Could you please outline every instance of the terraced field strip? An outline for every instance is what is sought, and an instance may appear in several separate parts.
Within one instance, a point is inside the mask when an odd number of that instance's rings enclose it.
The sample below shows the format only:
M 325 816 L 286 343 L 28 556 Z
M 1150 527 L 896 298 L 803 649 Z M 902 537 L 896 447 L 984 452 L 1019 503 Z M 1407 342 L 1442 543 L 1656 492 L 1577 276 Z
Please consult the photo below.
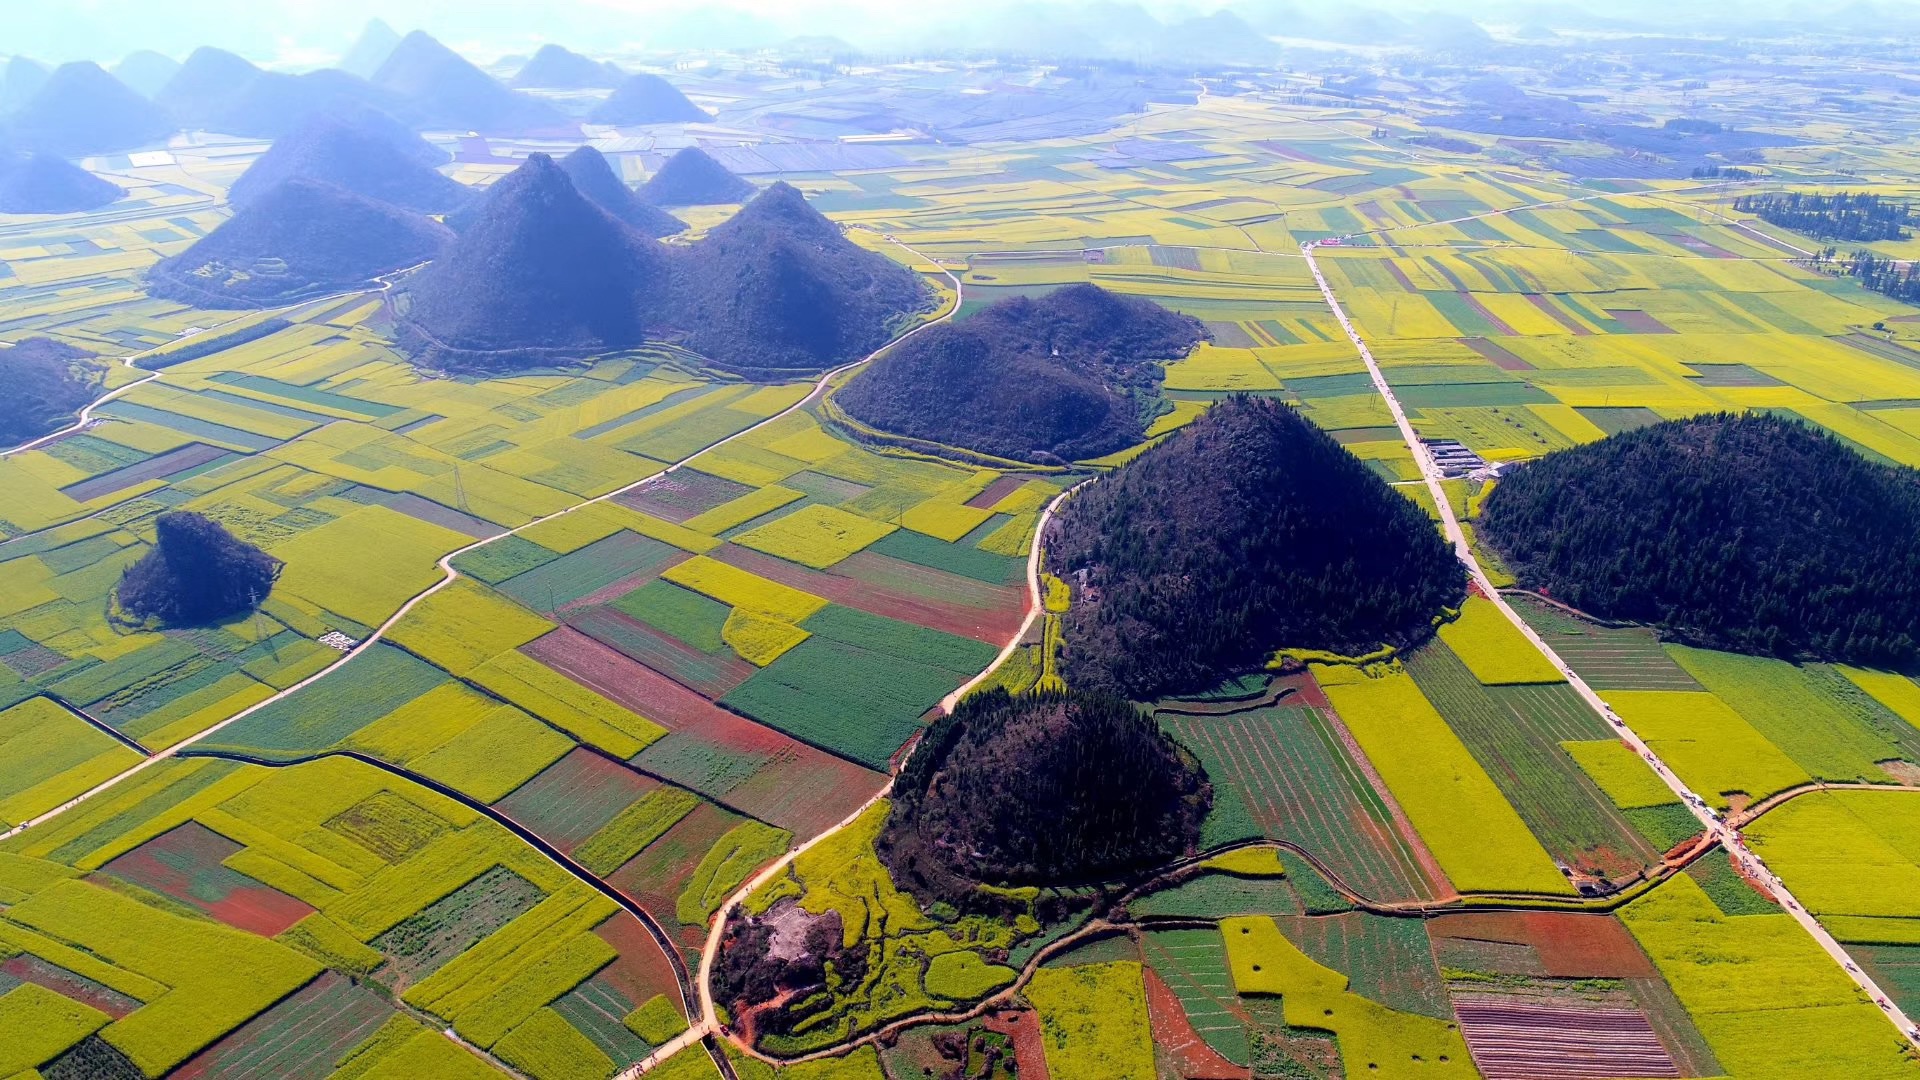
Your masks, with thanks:
M 1587 710 L 1565 684 L 1488 688 L 1478 682 L 1460 659 L 1441 642 L 1430 643 L 1405 662 L 1413 678 L 1540 841 L 1558 861 L 1579 869 L 1621 879 L 1659 861 L 1659 855 L 1559 744 L 1563 741 L 1602 740 L 1613 737 L 1605 724 Z
M 1224 945 L 1217 930 L 1155 930 L 1140 935 L 1142 955 L 1172 990 L 1194 1031 L 1217 1052 L 1238 1065 L 1248 1062 L 1250 1051 L 1243 1013 L 1229 973 Z
M 1562 1008 L 1477 996 L 1460 998 L 1454 1003 L 1459 1023 L 1475 1063 L 1487 1080 L 1600 1080 L 1620 1077 L 1653 1078 L 1681 1077 L 1682 1073 L 1643 1014 L 1635 1010 Z
M 1596 690 L 1656 690 L 1697 691 L 1704 688 L 1666 653 L 1652 630 L 1641 628 L 1609 628 L 1579 620 L 1521 594 L 1510 598 L 1511 606 Z
M 1312 851 L 1355 889 L 1366 895 L 1388 900 L 1428 899 L 1434 888 L 1383 800 L 1344 753 L 1319 710 L 1276 707 L 1217 717 L 1163 716 L 1163 722 L 1205 762 L 1209 772 L 1238 792 L 1258 825 L 1270 838 L 1285 840 Z

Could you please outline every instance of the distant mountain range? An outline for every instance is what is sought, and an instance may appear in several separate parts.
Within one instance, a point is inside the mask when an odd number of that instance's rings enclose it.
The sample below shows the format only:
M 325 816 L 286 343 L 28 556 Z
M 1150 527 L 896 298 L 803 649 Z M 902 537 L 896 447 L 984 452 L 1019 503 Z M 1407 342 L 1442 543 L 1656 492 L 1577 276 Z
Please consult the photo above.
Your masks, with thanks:
M 151 50 L 130 54 L 111 74 L 92 63 L 71 63 L 51 72 L 28 57 L 12 56 L 0 74 L 0 125 L 16 145 L 68 157 L 128 151 L 160 144 L 176 131 L 192 129 L 276 140 L 318 116 L 379 110 L 411 128 L 497 133 L 577 133 L 577 125 L 544 101 L 513 91 L 425 33 L 417 31 L 401 39 L 376 20 L 342 66 L 295 74 L 265 70 L 236 53 L 212 47 L 196 48 L 182 64 Z M 595 86 L 614 87 L 623 74 L 562 49 L 558 52 L 598 71 Z M 563 57 L 543 52 L 550 67 L 570 67 Z
M 489 132 L 519 132 L 543 129 L 565 129 L 569 123 L 548 103 L 514 92 L 429 35 L 416 30 L 402 38 L 371 78 L 373 85 L 398 100 L 402 118 L 424 127 Z

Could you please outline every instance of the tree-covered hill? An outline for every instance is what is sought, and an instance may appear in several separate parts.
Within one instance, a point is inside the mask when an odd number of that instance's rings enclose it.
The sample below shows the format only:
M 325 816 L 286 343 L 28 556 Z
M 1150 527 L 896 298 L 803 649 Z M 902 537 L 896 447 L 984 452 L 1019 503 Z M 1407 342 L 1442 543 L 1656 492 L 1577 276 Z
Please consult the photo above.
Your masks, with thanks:
M 535 153 L 524 164 L 488 189 L 472 220 L 445 253 L 412 281 L 402 301 L 401 344 L 430 365 L 503 370 L 545 364 L 633 346 L 643 341 L 664 287 L 664 254 L 658 245 L 617 221 L 579 192 L 563 170 L 548 155 Z
M 741 203 L 754 193 L 754 185 L 736 175 L 698 147 L 687 147 L 674 154 L 638 191 L 640 199 L 658 206 L 678 206 Z
M 1408 645 L 1428 636 L 1433 616 L 1464 598 L 1465 571 L 1425 514 L 1287 404 L 1266 398 L 1238 396 L 1223 400 L 1191 425 L 1065 502 L 1044 542 L 1050 570 L 1079 584 L 1066 620 L 1065 680 L 1076 689 L 1110 691 L 1139 700 L 1212 686 L 1229 676 L 1258 666 L 1280 647 L 1366 652 L 1384 643 Z
M 359 195 L 425 213 L 443 213 L 461 206 L 473 194 L 467 187 L 436 171 L 429 162 L 440 154 L 418 137 L 387 118 L 368 110 L 349 116 L 320 116 L 276 142 L 229 187 L 228 202 L 239 209 L 286 180 L 300 178 L 332 184 Z
M 593 123 L 611 125 L 634 125 L 676 122 L 701 122 L 712 119 L 711 115 L 689 101 L 680 90 L 659 75 L 640 73 L 628 77 L 616 87 L 611 95 L 594 109 L 589 118 Z
M 1792 420 L 1764 415 L 1717 414 L 1658 424 L 1545 456 L 1502 479 L 1483 505 L 1480 532 L 1505 558 L 1522 583 L 1597 616 L 1652 624 L 1689 643 L 1785 657 L 1808 657 L 1911 669 L 1920 664 L 1920 471 L 1870 462 L 1829 434 Z
M 97 358 L 86 350 L 48 338 L 29 338 L 0 350 L 0 448 L 10 447 L 48 433 L 71 421 L 76 412 L 100 394 L 101 368 Z
M 164 111 L 91 62 L 74 62 L 57 67 L 35 94 L 5 120 L 10 135 L 21 147 L 72 158 L 131 149 L 161 143 L 176 127 Z
M 192 511 L 165 512 L 155 519 L 156 543 L 139 561 L 125 571 L 116 593 L 120 609 L 139 619 L 151 619 L 170 626 L 201 625 L 250 610 L 266 598 L 284 564 L 234 536 L 221 523 Z
M 453 238 L 445 227 L 420 214 L 360 196 L 330 184 L 295 177 L 262 194 L 184 252 L 162 261 L 149 271 L 148 288 L 156 294 L 204 307 L 254 307 L 355 285 L 435 257 Z
M 50 214 L 86 211 L 112 203 L 125 194 L 124 189 L 62 158 L 46 153 L 10 154 L 0 153 L 0 213 L 19 214 Z
M 885 344 L 908 315 L 928 308 L 933 291 L 910 269 L 852 242 L 796 189 L 782 182 L 771 186 L 689 248 L 673 254 L 673 308 L 666 323 L 683 334 L 687 346 L 730 369 L 750 375 L 772 372 L 819 372 L 863 356 Z
M 1194 849 L 1212 794 L 1202 770 L 1145 714 L 1123 698 L 1075 691 L 1012 696 L 998 689 L 969 697 L 930 728 L 894 784 L 892 811 L 878 848 L 897 881 L 923 897 L 965 906 L 978 885 L 1072 885 L 1090 883 L 1151 868 Z
M 515 76 L 511 84 L 516 88 L 568 89 L 616 88 L 625 76 L 616 65 L 593 60 L 557 44 L 549 43 L 541 46 Z
M 488 132 L 516 132 L 563 129 L 571 126 L 557 110 L 542 100 L 513 91 L 425 32 L 417 30 L 408 33 L 391 51 L 369 81 L 392 97 L 405 119 L 427 128 Z
M 686 231 L 686 223 L 657 207 L 639 200 L 632 190 L 617 176 L 603 154 L 592 146 L 581 146 L 560 160 L 560 165 L 580 192 L 609 214 L 650 238 L 658 238 Z
M 1064 286 L 1038 299 L 1018 297 L 1002 300 L 969 318 L 929 328 L 887 353 L 837 394 L 836 400 L 854 419 L 885 431 L 1009 458 L 1055 463 L 1101 456 L 1139 442 L 1158 399 L 1161 361 L 1183 357 L 1206 333 L 1199 321 L 1142 298 L 1120 296 L 1090 284 Z

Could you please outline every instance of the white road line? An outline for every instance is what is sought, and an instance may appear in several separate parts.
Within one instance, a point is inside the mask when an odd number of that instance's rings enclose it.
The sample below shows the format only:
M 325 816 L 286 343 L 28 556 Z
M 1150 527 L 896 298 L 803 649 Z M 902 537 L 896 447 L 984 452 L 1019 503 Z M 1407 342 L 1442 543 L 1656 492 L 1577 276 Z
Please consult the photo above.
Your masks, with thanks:
M 1920 1029 L 1854 961 L 1838 941 L 1795 899 L 1783 883 L 1750 848 L 1737 830 L 1729 829 L 1613 710 L 1519 615 L 1492 584 L 1477 561 L 1441 485 L 1439 468 L 1417 435 L 1373 355 L 1343 309 L 1317 263 L 1311 242 L 1302 245 L 1303 256 L 1330 309 L 1358 352 L 1421 471 L 1442 520 L 1445 533 L 1481 591 L 1532 645 L 1554 665 L 1581 697 L 1626 742 L 1642 756 L 1708 832 L 1775 893 L 1787 911 L 1841 967 L 1844 973 L 1880 1008 L 1906 1041 L 1920 1048 Z

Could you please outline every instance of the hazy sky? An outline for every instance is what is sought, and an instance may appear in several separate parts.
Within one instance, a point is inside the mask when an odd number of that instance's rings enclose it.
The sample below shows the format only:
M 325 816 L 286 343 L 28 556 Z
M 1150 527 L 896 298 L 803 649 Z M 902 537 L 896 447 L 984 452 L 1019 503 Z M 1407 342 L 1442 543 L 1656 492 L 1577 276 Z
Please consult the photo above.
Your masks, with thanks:
M 975 0 L 950 8 L 905 0 L 726 0 L 725 5 L 669 0 L 263 0 L 0 0 L 0 55 L 21 53 L 47 60 L 113 60 L 136 48 L 150 48 L 180 57 L 199 44 L 218 45 L 259 60 L 305 65 L 327 64 L 346 48 L 368 18 L 380 16 L 401 32 L 420 27 L 480 59 L 552 40 L 586 51 L 614 51 L 625 46 L 671 45 L 676 28 L 703 23 L 734 27 L 758 17 L 776 37 L 800 33 L 835 33 L 864 40 L 902 40 L 938 30 L 931 20 L 977 18 L 990 11 L 1041 12 L 1084 5 L 1088 0 Z M 1287 2 L 1305 11 L 1369 7 L 1400 11 L 1446 9 L 1488 20 L 1519 10 L 1564 7 L 1566 0 L 1251 0 L 1263 4 Z M 1601 11 L 1675 14 L 1717 8 L 1716 0 L 1571 0 Z M 1159 16 L 1172 17 L 1233 5 L 1226 0 L 1134 0 Z M 1761 0 L 1766 6 L 1808 4 L 1811 0 Z M 1897 7 L 1920 7 L 1920 0 L 1888 0 Z

